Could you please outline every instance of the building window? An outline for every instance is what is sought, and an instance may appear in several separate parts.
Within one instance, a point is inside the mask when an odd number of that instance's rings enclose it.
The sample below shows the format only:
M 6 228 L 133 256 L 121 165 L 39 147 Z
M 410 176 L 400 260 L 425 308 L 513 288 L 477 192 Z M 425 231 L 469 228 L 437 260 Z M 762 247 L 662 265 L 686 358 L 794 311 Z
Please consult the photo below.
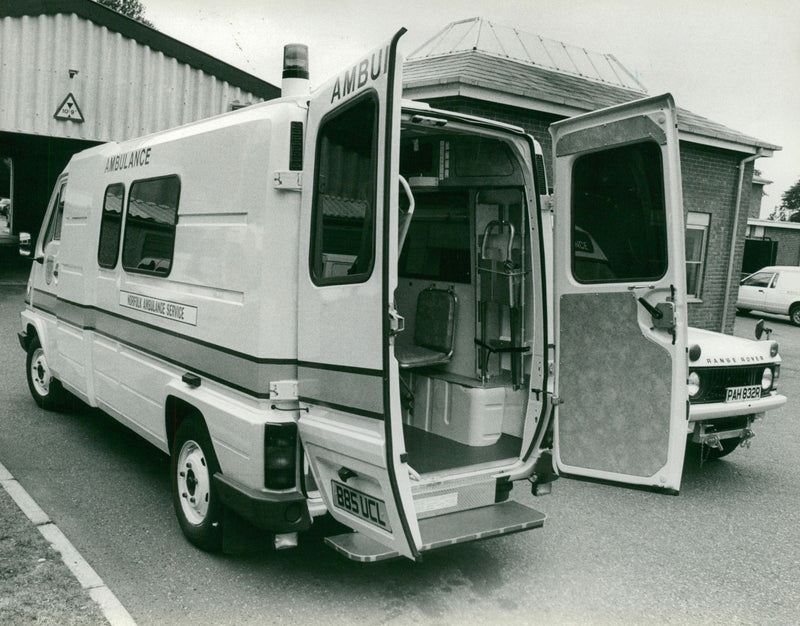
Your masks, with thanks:
M 710 222 L 710 214 L 689 212 L 685 232 L 686 279 L 688 295 L 697 299 L 701 298 L 709 226 Z
M 317 145 L 310 257 L 310 268 L 312 279 L 317 285 L 365 282 L 371 274 L 375 257 L 375 195 L 377 148 L 377 101 L 369 95 L 324 121 L 319 131 Z
M 169 274 L 173 257 L 175 233 L 177 218 L 180 183 L 178 176 L 170 176 L 160 178 L 137 181 L 131 185 L 127 208 L 122 259 L 123 268 L 128 271 L 165 276 Z
M 98 250 L 98 263 L 100 267 L 112 269 L 116 266 L 119 248 L 122 218 L 122 212 L 124 193 L 124 184 L 112 184 L 106 190 L 101 221 Z

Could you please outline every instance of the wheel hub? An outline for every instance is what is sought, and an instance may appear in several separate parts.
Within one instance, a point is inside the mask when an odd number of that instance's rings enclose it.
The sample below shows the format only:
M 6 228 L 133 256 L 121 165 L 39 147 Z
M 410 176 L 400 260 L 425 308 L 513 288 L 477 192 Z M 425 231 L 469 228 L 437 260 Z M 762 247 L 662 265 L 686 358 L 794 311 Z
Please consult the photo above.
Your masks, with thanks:
M 31 378 L 36 392 L 41 396 L 47 396 L 49 392 L 50 376 L 44 352 L 40 347 L 34 353 L 31 362 Z
M 207 517 L 210 498 L 210 477 L 202 448 L 195 441 L 189 440 L 182 445 L 176 466 L 177 478 L 177 487 L 179 492 L 181 509 L 187 520 L 194 525 L 201 525 Z

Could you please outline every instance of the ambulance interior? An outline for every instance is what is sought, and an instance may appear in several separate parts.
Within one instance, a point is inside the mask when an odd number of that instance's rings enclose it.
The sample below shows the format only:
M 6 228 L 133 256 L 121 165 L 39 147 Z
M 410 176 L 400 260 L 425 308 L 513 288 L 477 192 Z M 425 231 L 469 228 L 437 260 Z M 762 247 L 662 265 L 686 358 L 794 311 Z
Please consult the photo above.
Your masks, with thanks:
M 496 467 L 519 459 L 527 409 L 532 341 L 531 313 L 533 300 L 530 239 L 525 208 L 523 171 L 510 146 L 498 138 L 407 125 L 403 129 L 400 159 L 401 186 L 400 197 L 398 284 L 395 294 L 396 311 L 404 318 L 405 328 L 396 338 L 395 353 L 400 369 L 400 388 L 406 450 L 410 467 L 420 475 L 447 472 L 468 466 Z M 413 201 L 413 214 L 407 216 Z

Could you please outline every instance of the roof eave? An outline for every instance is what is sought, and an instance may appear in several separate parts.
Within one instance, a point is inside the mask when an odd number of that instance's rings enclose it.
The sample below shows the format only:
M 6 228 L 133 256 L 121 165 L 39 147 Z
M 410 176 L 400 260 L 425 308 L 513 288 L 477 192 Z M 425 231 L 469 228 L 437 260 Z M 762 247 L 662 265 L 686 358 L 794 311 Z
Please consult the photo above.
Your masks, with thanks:
M 459 96 L 513 106 L 519 108 L 568 117 L 574 116 L 598 108 L 593 103 L 569 98 L 547 98 L 546 94 L 520 89 L 515 90 L 501 89 L 480 81 L 466 79 L 462 77 L 446 77 L 439 79 L 426 79 L 405 81 L 403 89 L 404 96 L 412 99 L 424 99 Z M 716 133 L 681 121 L 679 125 L 679 140 L 749 154 L 755 154 L 761 151 L 761 156 L 767 158 L 772 156 L 775 151 L 781 150 L 780 146 L 759 141 L 747 142 L 728 133 Z
M 280 89 L 272 84 L 167 35 L 155 29 L 90 0 L 0 0 L 0 17 L 16 17 L 63 14 L 74 14 L 138 42 L 186 64 L 196 68 L 266 100 L 272 99 L 280 96 Z
M 408 81 L 404 83 L 403 92 L 405 97 L 416 99 L 436 98 L 458 96 L 489 101 L 495 103 L 508 105 L 520 108 L 569 117 L 592 110 L 591 106 L 586 102 L 574 99 L 564 98 L 563 99 L 542 97 L 542 94 L 524 90 L 499 90 L 479 81 L 471 81 L 460 78 L 445 78 L 434 81 L 425 80 L 417 81 Z

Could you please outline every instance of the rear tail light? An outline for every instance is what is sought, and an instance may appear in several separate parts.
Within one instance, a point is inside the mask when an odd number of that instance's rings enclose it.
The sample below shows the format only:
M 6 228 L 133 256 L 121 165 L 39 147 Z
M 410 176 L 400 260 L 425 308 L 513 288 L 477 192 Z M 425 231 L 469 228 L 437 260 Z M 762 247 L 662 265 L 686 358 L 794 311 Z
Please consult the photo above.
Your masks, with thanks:
M 297 427 L 293 422 L 286 424 L 269 424 L 265 426 L 264 447 L 265 487 L 269 489 L 288 489 L 294 487 L 296 482 Z

